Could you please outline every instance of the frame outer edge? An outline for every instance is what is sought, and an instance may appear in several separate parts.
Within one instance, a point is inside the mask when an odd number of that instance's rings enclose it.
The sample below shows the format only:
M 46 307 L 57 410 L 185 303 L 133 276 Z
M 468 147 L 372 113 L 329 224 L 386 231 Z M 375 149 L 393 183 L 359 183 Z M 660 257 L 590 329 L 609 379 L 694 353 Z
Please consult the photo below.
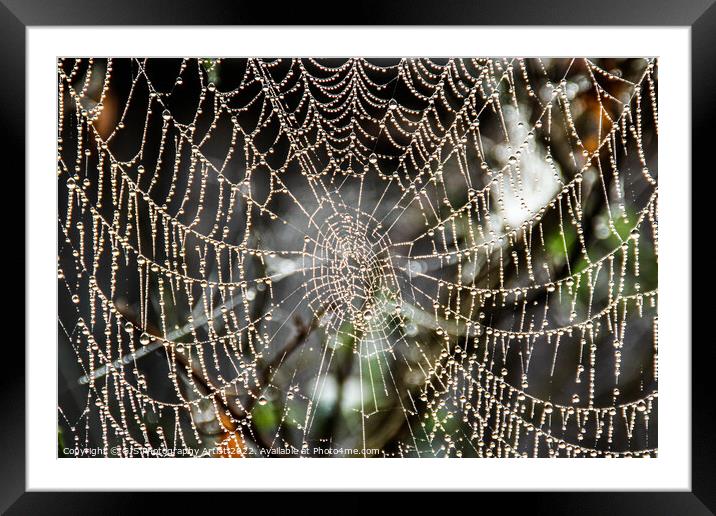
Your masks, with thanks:
M 9 1 L 0 2 L 0 53 L 6 76 L 21 79 L 0 81 L 0 98 L 13 100 L 4 104 L 0 114 L 0 129 L 4 135 L 3 148 L 25 148 L 25 64 L 26 52 L 25 23 L 43 23 L 59 25 L 72 21 L 72 16 L 59 16 L 43 10 L 48 5 L 41 1 L 27 1 L 25 5 L 9 0 L 15 6 L 12 10 L 6 5 Z M 692 151 L 695 164 L 702 165 L 706 174 L 714 168 L 707 153 L 716 138 L 713 122 L 716 118 L 716 97 L 713 92 L 716 81 L 716 2 L 708 0 L 706 9 L 692 8 L 678 15 L 675 11 L 665 14 L 678 24 L 696 9 L 701 13 L 692 24 Z M 6 400 L 3 430 L 0 439 L 0 474 L 4 480 L 0 484 L 0 513 L 16 501 L 43 498 L 45 502 L 50 495 L 24 494 L 25 488 L 25 363 L 24 349 L 20 351 L 22 367 L 4 371 L 0 378 L 0 395 Z M 692 490 L 704 509 L 716 513 L 716 492 L 713 488 L 713 480 L 716 476 L 716 442 L 713 438 L 713 429 L 716 422 L 716 408 L 709 396 L 711 390 L 708 385 L 698 384 L 693 374 L 692 449 L 698 453 L 692 453 Z M 716 352 L 710 344 L 705 343 L 698 350 L 699 361 L 693 361 L 696 368 L 716 363 Z M 174 20 L 168 19 L 163 24 L 181 22 L 183 17 L 177 11 L 192 14 L 185 4 L 175 11 Z M 25 170 L 25 155 L 14 153 L 14 170 Z M 74 21 L 79 24 L 92 24 L 92 18 L 99 18 L 97 10 L 93 9 L 86 16 Z M 378 9 L 377 17 L 384 15 L 383 23 L 390 22 L 391 9 Z M 619 19 L 617 24 L 629 24 L 635 20 L 630 10 L 627 16 Z M 118 23 L 131 23 L 136 16 L 125 14 Z M 213 23 L 204 15 L 195 21 L 199 23 Z M 70 8 L 69 3 L 57 1 L 56 6 Z M 239 21 L 235 15 L 229 17 L 229 21 Z M 707 378 L 705 368 L 699 378 Z M 662 20 L 665 16 L 663 12 L 656 17 Z M 475 9 L 466 8 L 468 16 Z M 127 8 L 114 4 L 126 13 Z M 154 23 L 145 17 L 143 23 Z M 596 23 L 607 23 L 606 17 Z M 672 493 L 684 501 L 683 495 Z M 561 23 L 571 23 L 570 18 Z M 437 22 L 444 22 L 442 15 Z M 655 20 L 653 14 L 647 19 Z M 23 244 L 23 263 L 25 251 Z
M 716 136 L 715 124 L 716 116 L 716 97 L 715 93 L 716 77 L 716 3 L 712 5 L 693 23 L 691 36 L 692 40 L 691 74 L 692 80 L 692 198 L 694 180 L 697 171 L 701 176 L 712 175 L 715 168 L 711 154 Z M 716 514 L 716 441 L 713 436 L 716 423 L 716 407 L 714 403 L 712 373 L 708 368 L 716 363 L 716 350 L 711 339 L 690 339 L 692 350 L 692 491 L 712 513 Z M 692 301 L 692 308 L 698 309 L 696 313 L 692 312 L 692 334 L 695 317 L 703 309 L 703 315 L 697 320 L 708 320 L 708 308 Z M 692 199 L 692 243 L 694 230 L 693 223 L 700 220 L 693 217 L 693 208 L 697 201 Z M 692 286 L 694 268 L 692 264 Z
M 23 324 L 18 336 L 7 336 L 3 343 L 3 358 L 15 359 L 16 367 L 3 367 L 0 376 L 0 396 L 3 400 L 2 430 L 0 436 L 0 513 L 13 503 L 25 490 L 26 399 L 25 386 L 25 284 L 9 286 L 22 292 L 22 302 L 7 311 L 13 315 L 23 309 Z M 20 186 L 25 193 L 25 61 L 26 51 L 25 26 L 17 16 L 4 5 L 0 4 L 0 58 L 3 78 L 0 82 L 0 97 L 2 104 L 0 111 L 0 131 L 4 162 L 3 173 L 11 182 L 13 187 Z M 25 260 L 25 220 L 15 248 L 20 249 L 24 271 L 23 278 L 12 278 L 13 282 L 23 282 L 27 275 Z M 24 196 L 16 201 L 24 204 Z
M 686 492 L 638 492 L 630 493 L 570 492 L 548 493 L 524 492 L 511 493 L 501 492 L 484 493 L 449 493 L 453 505 L 461 495 L 468 495 L 473 503 L 477 501 L 494 506 L 509 506 L 513 514 L 547 514 L 553 516 L 638 516 L 642 514 L 652 516 L 670 516 L 674 515 L 707 516 L 712 514 L 694 494 Z M 161 505 L 163 514 L 205 514 L 207 506 L 207 492 L 147 492 L 137 493 L 115 492 L 99 492 L 79 493 L 75 492 L 45 493 L 34 492 L 23 495 L 8 511 L 7 515 L 50 514 L 60 515 L 97 514 L 135 514 L 138 508 Z M 322 503 L 327 507 L 366 506 L 366 495 L 362 493 L 320 492 Z M 297 503 L 314 501 L 316 493 L 293 492 L 271 493 L 269 505 L 274 513 L 278 507 L 295 508 Z M 402 512 L 424 512 L 425 503 L 435 499 L 432 492 L 411 492 Z M 236 505 L 246 499 L 246 493 L 211 493 L 211 503 L 216 507 Z M 383 504 L 391 493 L 369 493 L 371 503 L 377 499 L 377 506 L 388 506 L 393 500 Z M 446 496 L 439 491 L 436 496 Z M 258 494 L 265 497 L 268 492 Z
M 536 2 L 532 0 L 514 0 L 510 2 L 496 2 L 492 0 L 360 0 L 351 4 L 352 14 L 350 19 L 345 18 L 333 0 L 316 0 L 306 3 L 301 10 L 280 10 L 272 3 L 249 0 L 213 0 L 210 5 L 192 0 L 124 0 L 120 2 L 113 0 L 0 0 L 26 25 L 293 25 L 297 24 L 316 25 L 509 25 L 523 26 L 544 25 L 560 26 L 569 25 L 625 26 L 692 25 L 714 0 L 689 0 L 680 2 L 673 0 L 608 0 L 597 2 L 590 0 L 551 0 L 547 2 Z

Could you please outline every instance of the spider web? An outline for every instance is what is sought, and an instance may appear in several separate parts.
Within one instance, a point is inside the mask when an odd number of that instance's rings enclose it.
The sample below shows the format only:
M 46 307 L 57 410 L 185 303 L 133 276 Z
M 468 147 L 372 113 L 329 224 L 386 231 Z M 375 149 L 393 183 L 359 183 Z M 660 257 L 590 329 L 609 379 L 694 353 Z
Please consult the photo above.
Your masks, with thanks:
M 64 59 L 58 61 L 58 235 L 60 398 L 58 407 L 61 443 L 82 450 L 97 446 L 107 455 L 466 457 L 645 457 L 656 456 L 658 191 L 656 178 L 658 62 L 654 59 L 426 58 L 376 59 Z

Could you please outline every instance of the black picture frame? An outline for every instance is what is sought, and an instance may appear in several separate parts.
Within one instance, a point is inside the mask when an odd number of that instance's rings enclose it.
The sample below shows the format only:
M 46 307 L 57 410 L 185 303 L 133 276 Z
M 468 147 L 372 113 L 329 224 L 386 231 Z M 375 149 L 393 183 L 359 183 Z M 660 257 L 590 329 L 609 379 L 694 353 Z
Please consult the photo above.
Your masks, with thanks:
M 348 5 L 325 3 L 302 4 L 300 9 L 281 10 L 268 3 L 222 0 L 209 3 L 189 0 L 0 0 L 0 99 L 0 127 L 6 175 L 24 186 L 24 153 L 16 151 L 25 147 L 26 28 L 32 26 L 91 25 L 269 25 L 295 24 L 466 25 L 554 25 L 691 26 L 692 169 L 707 173 L 712 169 L 710 151 L 716 138 L 713 121 L 716 117 L 716 0 L 690 0 L 683 2 L 663 0 L 555 0 L 548 2 L 521 1 L 453 0 L 432 3 L 426 0 L 366 1 Z M 716 407 L 709 367 L 716 362 L 716 352 L 710 342 L 695 340 L 692 349 L 692 488 L 691 492 L 479 493 L 481 504 L 488 498 L 513 510 L 525 509 L 531 513 L 577 514 L 716 514 L 716 441 L 713 434 L 716 427 Z M 160 497 L 164 513 L 175 507 L 186 511 L 194 503 L 206 510 L 208 502 L 218 510 L 217 497 L 241 496 L 229 493 L 194 496 L 189 493 L 74 493 L 26 492 L 26 461 L 25 349 L 15 338 L 3 342 L 3 362 L 14 366 L 1 368 L 2 423 L 0 433 L 0 510 L 12 514 L 122 514 L 148 508 L 150 501 L 142 498 Z M 691 338 L 684 334 L 684 340 L 674 345 L 691 346 Z

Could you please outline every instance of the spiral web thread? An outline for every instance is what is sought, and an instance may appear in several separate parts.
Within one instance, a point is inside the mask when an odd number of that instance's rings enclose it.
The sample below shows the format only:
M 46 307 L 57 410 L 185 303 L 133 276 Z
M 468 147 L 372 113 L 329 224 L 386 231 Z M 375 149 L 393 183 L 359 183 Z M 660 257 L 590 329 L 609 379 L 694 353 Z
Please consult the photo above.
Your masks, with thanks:
M 79 401 L 57 407 L 64 444 L 84 448 L 98 442 L 106 454 L 128 456 L 140 449 L 170 456 L 185 448 L 195 455 L 246 457 L 279 454 L 422 457 L 551 457 L 656 456 L 657 363 L 656 267 L 658 252 L 656 156 L 658 63 L 655 59 L 520 58 L 384 59 L 62 59 L 58 60 L 58 247 L 60 361 L 72 361 L 78 374 L 67 381 Z

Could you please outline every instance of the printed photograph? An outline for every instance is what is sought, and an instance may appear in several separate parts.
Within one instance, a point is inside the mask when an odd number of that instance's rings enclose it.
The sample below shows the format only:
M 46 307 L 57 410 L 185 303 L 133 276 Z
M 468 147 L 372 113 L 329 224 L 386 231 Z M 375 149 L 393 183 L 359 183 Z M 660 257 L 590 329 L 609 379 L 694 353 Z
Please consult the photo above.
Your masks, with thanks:
M 63 458 L 541 458 L 646 458 L 658 456 L 658 58 L 648 57 L 371 57 L 115 58 L 105 57 L 60 58 L 57 62 L 57 344 L 58 355 L 57 456 Z

